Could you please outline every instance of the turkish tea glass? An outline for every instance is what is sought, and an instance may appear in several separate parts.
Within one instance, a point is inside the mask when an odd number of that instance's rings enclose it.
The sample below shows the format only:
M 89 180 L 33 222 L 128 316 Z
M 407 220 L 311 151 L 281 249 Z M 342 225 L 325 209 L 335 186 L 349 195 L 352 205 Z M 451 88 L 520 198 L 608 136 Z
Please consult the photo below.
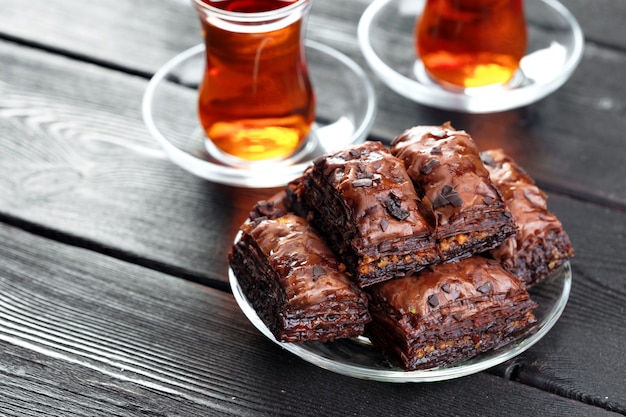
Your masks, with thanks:
M 206 63 L 203 78 L 199 89 L 198 112 L 200 122 L 205 132 L 207 149 L 215 156 L 216 152 L 227 160 L 232 159 L 236 163 L 285 159 L 291 156 L 303 147 L 310 133 L 315 117 L 315 96 L 308 72 L 304 44 L 304 32 L 312 0 L 192 0 L 200 19 L 205 46 Z
M 423 64 L 427 74 L 436 81 L 445 86 L 469 88 L 508 84 L 514 77 L 527 48 L 527 30 L 522 0 L 426 0 L 423 12 L 418 18 L 415 31 L 415 41 L 416 51 Z

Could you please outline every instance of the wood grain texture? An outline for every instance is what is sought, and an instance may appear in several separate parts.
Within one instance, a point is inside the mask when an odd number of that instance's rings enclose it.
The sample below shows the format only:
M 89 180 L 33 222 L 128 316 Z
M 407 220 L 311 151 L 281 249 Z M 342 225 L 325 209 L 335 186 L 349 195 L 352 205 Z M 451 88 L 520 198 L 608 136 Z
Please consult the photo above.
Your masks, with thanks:
M 626 109 L 622 98 L 626 95 L 626 84 L 619 75 L 626 64 L 624 49 L 623 25 L 617 23 L 626 13 L 626 6 L 611 0 L 595 1 L 592 6 L 578 0 L 570 0 L 565 3 L 580 22 L 587 36 L 587 45 L 583 61 L 570 80 L 554 94 L 525 108 L 486 115 L 472 115 L 438 110 L 419 105 L 394 93 L 370 73 L 357 45 L 356 26 L 369 1 L 361 0 L 348 3 L 329 0 L 316 0 L 306 36 L 336 48 L 353 58 L 369 72 L 379 98 L 378 115 L 371 133 L 373 138 L 388 142 L 405 129 L 417 124 L 439 124 L 448 120 L 459 129 L 466 129 L 475 137 L 482 148 L 497 146 L 506 149 L 537 179 L 551 189 L 626 209 L 626 178 L 622 162 L 626 152 L 620 145 L 626 125 Z M 33 7 L 23 8 L 13 1 L 1 0 L 0 32 L 10 39 L 16 39 L 131 72 L 149 75 L 176 54 L 201 40 L 194 12 L 186 1 L 169 0 L 156 3 L 146 0 L 137 3 L 133 6 L 144 11 L 142 15 L 128 19 L 128 6 L 123 0 L 84 2 L 35 0 Z M 29 30 L 30 20 L 46 30 Z M 82 19 L 63 19 L 72 15 L 81 15 Z
M 4 51 L 19 52 L 25 65 L 17 64 L 16 55 L 2 55 L 3 73 L 0 83 L 0 140 L 3 151 L 0 155 L 0 191 L 1 211 L 6 215 L 39 223 L 52 231 L 60 230 L 71 238 L 93 240 L 100 250 L 122 252 L 130 258 L 148 258 L 196 275 L 198 279 L 225 281 L 227 252 L 238 227 L 255 201 L 269 194 L 267 190 L 241 190 L 212 184 L 194 177 L 171 163 L 145 130 L 140 114 L 140 106 L 145 80 L 73 61 L 65 58 L 5 44 Z M 46 77 L 41 77 L 44 65 Z
M 554 196 L 549 199 L 549 207 L 561 220 L 571 239 L 576 251 L 575 257 L 572 261 L 573 275 L 572 291 L 565 311 L 553 330 L 533 348 L 521 355 L 509 365 L 517 367 L 515 378 L 527 384 L 585 402 L 626 414 L 626 396 L 623 387 L 614 382 L 622 380 L 626 367 L 626 359 L 623 346 L 626 339 L 626 330 L 624 326 L 624 308 L 626 297 L 626 261 L 622 254 L 626 247 L 626 213 Z
M 358 380 L 334 374 L 308 364 L 269 342 L 246 321 L 230 295 L 91 252 L 52 241 L 0 224 L 0 256 L 3 272 L 0 276 L 0 386 L 1 391 L 0 406 L 4 415 L 138 416 L 143 415 L 172 416 L 214 415 L 261 416 L 304 416 L 387 415 L 392 409 L 393 415 L 534 416 L 557 415 L 586 416 L 615 415 L 604 410 L 484 373 L 448 382 L 433 384 L 390 384 Z
M 173 166 L 148 135 L 140 116 L 140 103 L 148 75 L 177 52 L 199 41 L 196 22 L 187 1 L 137 2 L 146 15 L 137 16 L 123 0 L 84 2 L 34 0 L 27 8 L 17 2 L 0 0 L 0 35 L 27 45 L 0 40 L 0 221 L 12 223 L 51 239 L 40 238 L 11 227 L 0 225 L 0 392 L 0 410 L 8 415 L 389 415 L 389 409 L 398 414 L 470 415 L 530 415 L 603 415 L 604 409 L 626 414 L 623 308 L 626 303 L 626 228 L 626 149 L 623 145 L 625 87 L 620 75 L 625 63 L 623 26 L 604 33 L 602 21 L 617 22 L 625 8 L 611 0 L 596 1 L 592 7 L 578 0 L 566 0 L 586 30 L 588 42 L 583 62 L 569 82 L 556 93 L 538 103 L 519 110 L 488 115 L 468 115 L 435 110 L 404 100 L 376 80 L 380 111 L 371 137 L 388 141 L 409 125 L 447 121 L 474 134 L 481 148 L 504 147 L 552 192 L 550 203 L 572 237 L 576 249 L 573 292 L 565 314 L 547 338 L 495 374 L 512 376 L 519 384 L 486 373 L 443 384 L 413 385 L 379 384 L 337 376 L 307 364 L 278 349 L 251 328 L 228 295 L 132 264 L 136 263 L 217 286 L 226 281 L 226 255 L 237 227 L 255 201 L 273 194 L 274 190 L 241 190 L 204 182 Z M 356 44 L 356 22 L 368 2 L 316 1 L 309 36 L 343 51 L 365 65 Z M 86 247 L 129 263 L 53 241 Z

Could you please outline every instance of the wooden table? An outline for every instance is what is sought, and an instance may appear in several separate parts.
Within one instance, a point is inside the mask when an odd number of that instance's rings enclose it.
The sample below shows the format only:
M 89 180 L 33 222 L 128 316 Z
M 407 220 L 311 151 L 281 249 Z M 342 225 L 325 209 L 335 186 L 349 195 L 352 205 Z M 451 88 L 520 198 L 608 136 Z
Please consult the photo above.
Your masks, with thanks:
M 245 319 L 228 290 L 226 255 L 238 227 L 254 202 L 276 191 L 241 189 L 214 184 L 193 176 L 173 165 L 148 133 L 141 118 L 140 103 L 149 78 L 168 58 L 201 41 L 197 20 L 188 0 L 88 0 L 0 0 L 0 373 L 0 414 L 8 416 L 190 416 L 207 415 L 362 416 L 451 416 L 595 416 L 626 415 L 626 127 L 626 28 L 626 5 L 614 0 L 563 0 L 584 29 L 586 40 L 584 59 L 570 80 L 554 94 L 525 108 L 495 114 L 473 115 L 433 110 L 400 97 L 374 78 L 380 107 L 370 138 L 388 141 L 410 125 L 450 122 L 456 127 L 470 131 L 482 149 L 499 146 L 511 153 L 549 194 L 550 209 L 560 217 L 575 246 L 572 295 L 562 317 L 549 334 L 523 355 L 495 369 L 447 382 L 415 384 L 380 383 L 346 377 L 312 366 L 268 341 Z M 345 53 L 367 68 L 356 41 L 356 25 L 369 0 L 316 0 L 307 35 Z

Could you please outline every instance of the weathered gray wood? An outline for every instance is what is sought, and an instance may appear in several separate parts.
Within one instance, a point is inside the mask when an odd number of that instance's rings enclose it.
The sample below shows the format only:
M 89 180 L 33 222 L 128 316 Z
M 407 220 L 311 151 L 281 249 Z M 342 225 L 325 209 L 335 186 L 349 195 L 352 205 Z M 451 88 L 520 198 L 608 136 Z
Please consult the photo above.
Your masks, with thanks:
M 626 261 L 622 255 L 626 249 L 626 213 L 554 196 L 549 200 L 550 208 L 558 215 L 569 234 L 577 253 L 572 261 L 573 273 L 572 290 L 568 304 L 561 318 L 552 331 L 534 347 L 514 360 L 509 366 L 518 366 L 514 378 L 532 386 L 622 413 L 626 413 L 626 392 L 617 381 L 621 381 L 626 370 L 626 358 L 623 347 L 626 337 L 623 312 L 626 295 Z
M 484 374 L 449 383 L 399 386 L 352 380 L 320 370 L 280 351 L 253 330 L 227 295 L 162 274 L 0 226 L 0 282 L 8 286 L 0 291 L 0 346 L 2 350 L 0 410 L 8 415 L 82 415 L 203 414 L 276 415 L 414 414 L 511 415 L 511 407 L 523 415 L 599 415 L 603 408 L 626 414 L 622 380 L 625 369 L 623 316 L 625 271 L 625 213 L 552 194 L 551 206 L 563 221 L 575 244 L 573 296 L 560 322 L 544 340 L 515 361 L 513 375 L 522 385 Z M 148 75 L 173 55 L 199 40 L 195 19 L 186 2 L 145 2 L 146 15 L 129 19 L 129 6 L 119 2 L 36 1 L 25 8 L 20 2 L 0 1 L 0 36 L 53 51 L 48 53 L 0 40 L 0 219 L 48 237 L 215 286 L 226 279 L 226 254 L 237 227 L 253 202 L 275 190 L 240 190 L 200 181 L 172 165 L 147 134 L 138 110 Z M 449 121 L 473 134 L 482 148 L 504 146 L 546 187 L 620 209 L 626 207 L 623 83 L 620 77 L 624 63 L 622 25 L 603 24 L 599 16 L 615 23 L 625 11 L 613 1 L 586 3 L 568 0 L 589 35 L 584 61 L 569 82 L 555 94 L 527 108 L 493 115 L 465 115 L 428 109 L 397 96 L 376 80 L 381 105 L 373 137 L 388 140 L 409 125 Z M 344 51 L 364 65 L 355 41 L 355 23 L 366 4 L 318 0 L 310 24 L 311 37 Z M 80 62 L 76 58 L 128 72 L 138 77 Z M 84 19 L 69 19 L 71 8 Z
M 586 0 L 560 0 L 563 5 L 568 8 L 578 21 L 588 41 L 609 45 L 618 49 L 624 49 L 626 41 L 626 35 L 623 23 L 626 19 L 626 5 L 610 0 L 595 1 L 590 3 Z
M 481 146 L 500 146 L 510 152 L 540 181 L 552 189 L 562 189 L 584 198 L 598 200 L 620 207 L 626 207 L 626 182 L 622 162 L 626 153 L 620 146 L 626 121 L 623 99 L 626 94 L 626 84 L 621 76 L 626 60 L 623 50 L 623 25 L 614 24 L 626 13 L 626 7 L 611 0 L 596 1 L 590 6 L 577 0 L 569 0 L 572 10 L 587 33 L 588 42 L 583 62 L 566 85 L 547 98 L 528 107 L 508 112 L 485 115 L 471 115 L 441 111 L 422 106 L 399 96 L 370 74 L 379 98 L 379 113 L 372 131 L 372 138 L 388 141 L 408 127 L 418 124 L 438 124 L 448 120 L 473 134 Z M 127 18 L 128 6 L 122 1 L 69 2 L 65 0 L 46 1 L 36 0 L 32 7 L 23 7 L 17 2 L 3 0 L 0 30 L 6 36 L 135 73 L 150 74 L 166 61 L 189 46 L 201 41 L 199 30 L 193 10 L 186 1 L 163 1 L 158 4 L 145 0 L 134 5 L 144 13 L 131 19 Z M 356 40 L 356 24 L 369 2 L 365 0 L 347 3 L 328 0 L 316 0 L 308 31 L 309 37 L 334 47 L 350 56 L 367 69 Z M 605 48 L 609 26 L 612 41 L 618 48 Z M 69 19 L 70 9 L 82 19 Z M 31 21 L 44 30 L 30 30 Z
M 199 25 L 190 0 L 162 0 L 158 2 L 146 0 L 137 0 L 131 5 L 121 0 L 94 0 L 87 3 L 64 0 L 31 0 L 28 7 L 15 0 L 1 0 L 3 12 L 0 16 L 0 34 L 6 36 L 87 57 L 144 72 L 152 72 L 173 54 L 200 41 Z M 310 21 L 311 36 L 341 49 L 354 49 L 355 24 L 371 0 L 354 0 L 348 3 L 329 0 L 315 0 L 313 15 Z M 562 0 L 579 22 L 588 41 L 608 44 L 623 49 L 626 45 L 626 34 L 622 23 L 626 17 L 626 6 L 613 0 L 597 0 L 590 4 L 585 0 Z M 77 20 L 71 16 L 81 16 Z
M 39 223 L 53 230 L 60 230 L 78 239 L 92 239 L 105 251 L 124 251 L 124 256 L 152 259 L 194 274 L 200 279 L 226 280 L 226 254 L 238 227 L 255 201 L 267 195 L 267 191 L 241 190 L 215 185 L 194 177 L 172 164 L 148 134 L 140 117 L 140 102 L 146 84 L 145 80 L 83 64 L 61 57 L 4 44 L 2 79 L 0 83 L 0 168 L 0 211 L 6 215 Z M 24 64 L 17 64 L 16 57 L 21 56 Z
M 484 373 L 448 382 L 433 384 L 392 384 L 358 380 L 334 374 L 308 364 L 269 342 L 246 321 L 230 295 L 91 252 L 52 241 L 0 224 L 0 257 L 2 268 L 0 276 L 0 383 L 0 408 L 4 415 L 55 415 L 94 416 L 177 415 L 297 416 L 394 415 L 534 416 L 557 415 L 588 416 L 613 415 L 600 409 Z

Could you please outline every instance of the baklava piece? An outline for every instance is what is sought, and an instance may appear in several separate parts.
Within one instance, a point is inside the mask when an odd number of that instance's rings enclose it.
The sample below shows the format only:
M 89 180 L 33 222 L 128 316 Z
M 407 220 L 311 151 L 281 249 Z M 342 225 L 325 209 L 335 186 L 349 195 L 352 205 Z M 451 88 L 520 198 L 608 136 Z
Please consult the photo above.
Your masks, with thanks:
M 285 342 L 330 341 L 340 338 L 360 336 L 363 332 L 365 324 L 370 321 L 367 297 L 342 271 L 343 267 L 326 244 L 305 220 L 291 213 L 274 218 L 274 207 L 269 207 L 269 216 L 260 215 L 242 225 L 241 236 L 229 255 L 230 265 L 238 280 L 243 292 L 261 319 L 265 323 L 277 340 Z M 263 211 L 268 207 L 262 202 Z
M 523 283 L 507 271 L 496 261 L 478 256 L 441 264 L 412 275 L 381 283 L 369 288 L 371 294 L 370 309 L 373 321 L 367 326 L 366 331 L 373 344 L 405 370 L 417 370 L 449 365 L 492 349 L 496 349 L 518 338 L 536 332 L 536 319 L 533 313 L 536 304 L 530 299 Z
M 516 235 L 508 239 L 500 246 L 490 251 L 492 257 L 502 263 L 504 267 L 530 286 L 544 279 L 552 272 L 573 256 L 573 249 L 570 240 L 561 223 L 547 208 L 547 195 L 538 188 L 532 178 L 514 161 L 501 150 L 489 150 L 481 154 L 484 163 L 490 173 L 492 181 L 499 189 L 512 215 L 518 230 Z
M 418 207 L 420 200 L 402 162 L 396 158 L 379 142 L 369 142 L 318 158 L 297 182 L 288 187 L 289 194 L 296 200 L 295 204 L 327 240 L 337 256 L 346 263 L 348 273 L 361 288 L 418 270 L 437 261 L 438 257 L 433 235 L 433 228 L 423 216 Z
M 478 150 L 472 138 L 465 131 L 457 131 L 448 124 L 441 126 L 419 126 L 409 129 L 393 141 L 391 149 L 392 154 L 403 160 L 418 193 L 431 203 L 437 220 L 436 235 L 442 262 L 465 257 L 494 248 L 516 232 L 511 214 L 507 210 L 501 196 L 490 180 L 488 172 L 481 161 Z

